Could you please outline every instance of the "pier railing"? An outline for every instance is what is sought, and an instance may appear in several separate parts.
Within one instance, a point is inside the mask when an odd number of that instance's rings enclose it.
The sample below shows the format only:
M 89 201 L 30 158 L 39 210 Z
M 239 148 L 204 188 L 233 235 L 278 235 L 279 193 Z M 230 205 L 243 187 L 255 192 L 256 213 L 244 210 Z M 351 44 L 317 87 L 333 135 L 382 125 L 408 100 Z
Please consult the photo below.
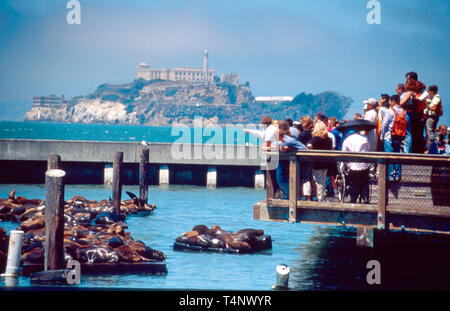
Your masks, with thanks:
M 275 158 L 289 163 L 289 198 L 284 200 L 274 198 L 277 188 L 277 184 L 275 170 L 266 170 L 266 200 L 257 203 L 254 208 L 254 218 L 264 220 L 299 222 L 307 222 L 350 225 L 386 229 L 402 229 L 439 232 L 450 232 L 450 156 L 432 155 L 388 153 L 373 152 L 367 153 L 359 153 L 336 151 L 319 151 L 307 150 L 294 153 L 266 152 L 268 159 Z M 300 178 L 300 166 L 322 161 L 338 163 L 345 162 L 360 162 L 371 163 L 376 166 L 376 176 L 370 180 L 370 203 L 350 203 L 350 197 L 344 197 L 343 201 L 335 197 L 326 197 L 324 202 L 308 201 L 302 196 Z M 388 177 L 388 168 L 390 164 L 400 164 L 402 169 L 401 180 L 391 182 Z

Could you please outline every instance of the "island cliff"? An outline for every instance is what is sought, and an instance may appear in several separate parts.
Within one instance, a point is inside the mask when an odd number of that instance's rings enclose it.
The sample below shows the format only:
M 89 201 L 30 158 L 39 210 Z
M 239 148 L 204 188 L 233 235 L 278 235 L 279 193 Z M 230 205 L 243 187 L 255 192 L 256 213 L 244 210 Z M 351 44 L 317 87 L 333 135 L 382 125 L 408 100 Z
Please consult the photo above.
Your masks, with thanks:
M 303 93 L 298 94 L 292 101 L 278 102 L 258 102 L 253 95 L 248 82 L 244 84 L 217 82 L 200 83 L 188 81 L 146 80 L 141 78 L 135 80 L 131 83 L 118 85 L 102 84 L 92 93 L 85 96 L 80 96 L 59 103 L 43 104 L 35 103 L 30 111 L 25 114 L 25 121 L 69 122 L 74 123 L 134 124 L 169 126 L 182 124 L 187 125 L 192 125 L 195 116 L 201 116 L 205 125 L 210 124 L 237 124 L 258 123 L 263 116 L 270 115 L 274 119 L 284 119 L 288 117 L 297 120 L 304 115 L 311 115 L 320 110 L 323 103 L 327 115 L 342 118 L 352 102 L 351 98 L 346 97 L 333 92 L 325 92 L 315 95 Z

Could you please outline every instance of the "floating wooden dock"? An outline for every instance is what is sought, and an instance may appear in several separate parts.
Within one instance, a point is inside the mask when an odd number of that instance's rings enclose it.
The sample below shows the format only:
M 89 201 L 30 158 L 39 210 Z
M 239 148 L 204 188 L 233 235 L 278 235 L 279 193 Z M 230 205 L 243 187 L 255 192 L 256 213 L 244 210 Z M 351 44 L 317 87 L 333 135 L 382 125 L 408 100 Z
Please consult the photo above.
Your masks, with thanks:
M 275 170 L 266 170 L 266 199 L 256 203 L 254 207 L 254 219 L 268 221 L 280 221 L 294 223 L 312 223 L 336 225 L 354 226 L 358 228 L 358 235 L 368 235 L 372 229 L 391 230 L 404 230 L 450 234 L 450 157 L 441 155 L 431 155 L 388 153 L 373 152 L 369 153 L 356 153 L 337 151 L 311 151 L 290 153 L 266 152 L 267 156 L 278 161 L 289 161 L 289 200 L 273 199 L 276 188 Z M 307 161 L 362 162 L 378 163 L 378 178 L 370 183 L 371 200 L 369 204 L 362 204 L 348 203 L 349 199 L 340 202 L 334 198 L 326 198 L 329 202 L 303 201 L 300 195 L 299 167 Z M 397 163 L 402 165 L 402 180 L 398 182 L 389 182 L 387 176 L 387 168 L 390 163 Z
M 142 274 L 163 275 L 167 273 L 166 265 L 166 261 L 147 261 L 149 262 L 129 263 L 124 262 L 114 263 L 92 263 L 94 264 L 82 263 L 80 264 L 81 270 L 81 275 L 93 275 L 116 274 Z M 22 266 L 21 275 L 28 276 L 33 273 L 43 271 L 45 266 L 41 264 L 24 263 Z

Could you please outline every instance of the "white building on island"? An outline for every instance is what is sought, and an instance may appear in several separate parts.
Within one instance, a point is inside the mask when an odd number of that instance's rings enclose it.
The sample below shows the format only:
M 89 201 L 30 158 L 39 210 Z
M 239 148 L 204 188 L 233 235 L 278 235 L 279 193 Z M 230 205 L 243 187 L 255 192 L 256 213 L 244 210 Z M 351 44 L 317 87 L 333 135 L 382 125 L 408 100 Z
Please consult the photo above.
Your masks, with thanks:
M 203 82 L 214 82 L 214 70 L 208 68 L 208 50 L 204 50 L 203 64 L 203 68 L 189 68 L 185 67 L 165 68 L 153 68 L 148 64 L 144 62 L 140 63 L 137 68 L 137 72 L 136 79 L 142 78 L 146 80 L 154 80 L 156 79 L 172 81 L 180 81 Z

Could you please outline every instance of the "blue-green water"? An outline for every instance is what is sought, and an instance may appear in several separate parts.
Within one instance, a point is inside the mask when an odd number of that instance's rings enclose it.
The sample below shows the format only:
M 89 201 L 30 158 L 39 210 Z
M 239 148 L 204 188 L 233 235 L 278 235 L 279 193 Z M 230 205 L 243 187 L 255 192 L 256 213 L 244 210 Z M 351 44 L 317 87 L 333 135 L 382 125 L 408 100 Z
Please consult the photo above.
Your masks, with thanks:
M 157 209 L 150 216 L 129 216 L 126 220 L 133 238 L 167 254 L 168 275 L 162 276 L 153 276 L 133 274 L 127 275 L 83 276 L 80 287 L 103 287 L 166 289 L 214 289 L 269 290 L 275 282 L 276 276 L 275 269 L 278 264 L 287 264 L 291 270 L 289 285 L 292 289 L 302 290 L 395 289 L 441 289 L 450 290 L 450 243 L 449 238 L 427 234 L 413 234 L 399 233 L 377 236 L 374 249 L 362 249 L 356 247 L 354 228 L 307 224 L 295 224 L 257 221 L 253 219 L 253 204 L 265 198 L 265 191 L 243 188 L 225 188 L 209 189 L 205 187 L 171 185 L 165 188 L 154 186 L 149 187 L 149 202 L 157 205 Z M 172 127 L 160 127 L 13 122 L 0 122 L 0 138 L 97 140 L 114 141 L 128 141 L 175 142 L 179 137 L 171 135 Z M 218 225 L 227 230 L 233 231 L 249 227 L 262 229 L 273 238 L 273 250 L 261 253 L 241 255 L 173 252 L 172 247 L 174 239 L 197 224 Z M 111 196 L 112 187 L 100 185 L 67 185 L 65 189 L 65 199 L 80 195 L 93 200 L 101 200 Z M 6 198 L 12 189 L 18 190 L 16 195 L 43 199 L 45 195 L 44 185 L 0 184 L 0 198 Z M 366 265 L 369 260 L 378 260 L 381 265 L 382 284 L 369 286 L 366 281 L 367 270 Z M 242 144 L 249 141 L 247 136 L 236 135 L 231 143 Z M 28 278 L 20 277 L 18 286 L 31 286 Z M 16 223 L 0 222 L 8 231 L 17 227 Z M 138 186 L 124 186 L 123 192 L 128 191 L 138 193 Z M 189 140 L 198 134 L 191 127 Z M 0 286 L 4 286 L 4 280 L 0 277 Z M 203 142 L 209 138 L 202 137 Z
M 257 221 L 253 219 L 253 204 L 265 197 L 264 191 L 245 188 L 226 188 L 210 189 L 192 186 L 172 186 L 165 188 L 153 186 L 149 188 L 150 202 L 158 205 L 153 214 L 146 216 L 129 216 L 126 221 L 134 239 L 143 241 L 148 245 L 165 253 L 168 272 L 166 276 L 157 276 L 133 274 L 123 275 L 82 276 L 80 287 L 168 289 L 270 290 L 276 279 L 275 267 L 279 264 L 287 264 L 291 270 L 289 284 L 291 289 L 302 290 L 419 289 L 450 289 L 450 269 L 448 265 L 450 242 L 448 238 L 425 234 L 411 234 L 401 233 L 376 237 L 374 249 L 363 249 L 356 247 L 354 228 L 309 224 L 295 224 Z M 227 230 L 235 230 L 252 227 L 262 229 L 273 238 L 273 250 L 260 253 L 240 255 L 176 252 L 172 250 L 174 239 L 197 224 L 218 225 Z M 82 195 L 89 199 L 100 200 L 111 195 L 111 187 L 99 185 L 67 185 L 65 189 L 67 199 L 75 195 Z M 45 185 L 0 185 L 0 197 L 6 198 L 11 189 L 17 189 L 17 195 L 23 195 L 29 198 L 45 198 Z M 369 271 L 366 267 L 367 261 L 376 259 L 381 263 L 382 285 L 367 285 L 366 276 Z M 19 286 L 30 286 L 29 277 L 19 277 Z M 0 224 L 9 230 L 16 228 L 17 224 L 6 222 Z M 127 186 L 122 190 L 138 193 L 138 186 Z M 4 280 L 0 278 L 0 286 L 4 285 Z
M 103 277 L 93 276 L 83 276 L 81 286 L 98 287 L 167 288 L 216 289 L 253 289 L 268 290 L 275 281 L 275 266 L 280 263 L 293 264 L 302 257 L 302 249 L 318 226 L 310 225 L 297 226 L 279 223 L 253 221 L 253 204 L 264 197 L 264 192 L 246 188 L 230 188 L 208 189 L 203 187 L 173 186 L 162 188 L 154 186 L 149 188 L 149 201 L 157 205 L 157 209 L 150 216 L 129 216 L 127 221 L 134 240 L 142 240 L 148 245 L 164 252 L 167 256 L 168 275 L 163 276 L 127 275 L 114 276 L 108 275 Z M 242 255 L 176 252 L 172 251 L 173 239 L 198 224 L 205 224 L 209 226 L 216 224 L 227 230 L 236 230 L 250 227 L 263 229 L 273 237 L 273 250 L 258 254 Z M 67 185 L 65 199 L 81 194 L 89 199 L 99 200 L 111 196 L 111 188 L 106 186 L 97 186 Z M 29 198 L 45 198 L 45 185 L 0 185 L 0 197 L 6 197 L 12 188 L 17 189 L 17 195 L 24 195 Z M 28 278 L 21 277 L 19 286 L 29 286 Z M 122 190 L 138 193 L 138 187 L 128 186 Z M 8 229 L 14 229 L 18 224 L 6 223 Z M 295 281 L 294 274 L 291 279 Z
M 171 143 L 175 142 L 182 143 L 197 143 L 234 144 L 238 145 L 253 144 L 259 144 L 259 140 L 254 136 L 243 132 L 243 126 L 236 126 L 228 128 L 217 126 L 204 128 L 183 126 L 165 127 L 155 126 L 121 125 L 85 124 L 63 123 L 29 122 L 0 121 L 0 139 L 35 139 L 68 140 L 109 141 L 140 142 L 144 140 L 148 142 Z

